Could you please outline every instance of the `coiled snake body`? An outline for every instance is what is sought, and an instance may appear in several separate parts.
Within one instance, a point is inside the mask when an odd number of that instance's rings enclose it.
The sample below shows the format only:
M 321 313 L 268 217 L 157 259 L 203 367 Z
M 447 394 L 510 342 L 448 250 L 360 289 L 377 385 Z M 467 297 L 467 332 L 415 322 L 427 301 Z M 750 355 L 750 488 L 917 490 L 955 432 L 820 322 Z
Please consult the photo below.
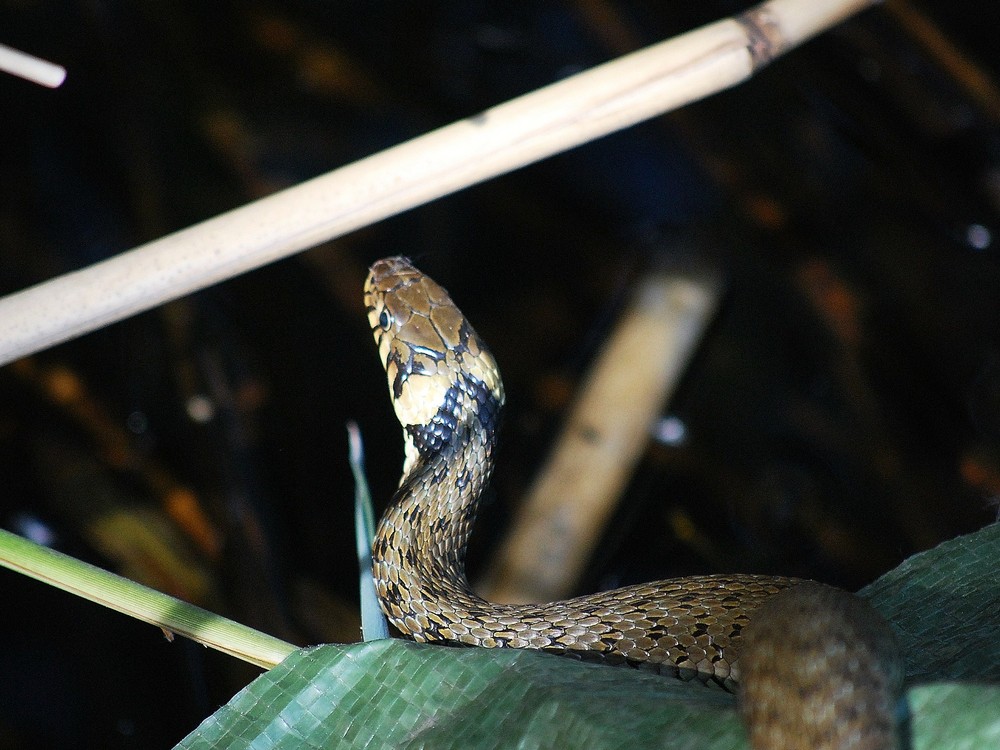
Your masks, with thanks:
M 846 592 L 799 579 L 753 575 L 706 575 L 653 582 L 552 603 L 509 606 L 486 601 L 473 593 L 464 573 L 464 557 L 479 498 L 491 474 L 498 419 L 505 397 L 495 360 L 443 288 L 398 256 L 374 263 L 365 285 L 365 302 L 397 416 L 404 429 L 405 463 L 400 485 L 379 525 L 373 549 L 374 574 L 381 607 L 396 629 L 416 640 L 487 647 L 531 648 L 638 667 L 684 679 L 716 684 L 732 692 L 743 682 L 743 706 L 755 748 L 894 748 L 892 711 L 900 676 L 891 633 L 869 606 Z M 806 694 L 814 706 L 790 712 L 788 692 Z M 840 679 L 829 686 L 801 675 L 818 671 Z

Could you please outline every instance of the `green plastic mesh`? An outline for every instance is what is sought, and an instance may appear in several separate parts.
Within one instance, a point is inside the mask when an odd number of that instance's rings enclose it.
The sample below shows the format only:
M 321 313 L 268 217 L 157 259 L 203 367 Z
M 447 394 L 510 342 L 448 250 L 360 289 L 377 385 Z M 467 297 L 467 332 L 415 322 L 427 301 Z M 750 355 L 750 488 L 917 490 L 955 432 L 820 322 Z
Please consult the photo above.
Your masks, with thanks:
M 300 748 L 688 748 L 730 750 L 747 747 L 731 695 L 634 670 L 614 669 L 532 652 L 434 647 L 389 640 L 349 646 L 330 645 L 299 650 L 248 686 L 177 746 L 189 750 Z M 951 541 L 912 558 L 861 592 L 892 622 L 907 655 L 912 747 L 940 750 L 1000 748 L 1000 526 L 994 525 L 977 533 Z

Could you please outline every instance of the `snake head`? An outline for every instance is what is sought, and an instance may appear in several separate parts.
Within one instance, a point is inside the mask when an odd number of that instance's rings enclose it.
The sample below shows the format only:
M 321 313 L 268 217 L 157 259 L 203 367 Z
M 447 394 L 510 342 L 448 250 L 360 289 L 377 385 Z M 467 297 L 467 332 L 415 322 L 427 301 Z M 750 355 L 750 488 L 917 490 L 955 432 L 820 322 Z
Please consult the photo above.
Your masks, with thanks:
M 386 375 L 395 412 L 406 434 L 406 474 L 420 457 L 443 448 L 456 434 L 472 426 L 493 431 L 504 399 L 503 387 L 495 360 L 474 330 L 443 288 L 414 267 L 405 257 L 394 257 L 377 261 L 371 268 L 364 287 L 364 294 L 369 320 Z

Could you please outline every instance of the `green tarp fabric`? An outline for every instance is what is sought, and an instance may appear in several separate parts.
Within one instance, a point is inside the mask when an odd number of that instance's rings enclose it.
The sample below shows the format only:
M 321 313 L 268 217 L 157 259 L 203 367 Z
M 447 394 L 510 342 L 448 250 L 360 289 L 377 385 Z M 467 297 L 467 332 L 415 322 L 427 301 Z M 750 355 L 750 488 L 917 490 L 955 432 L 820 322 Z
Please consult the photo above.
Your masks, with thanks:
M 445 648 L 388 640 L 348 646 L 329 645 L 299 650 L 244 689 L 176 747 L 186 750 L 301 748 L 647 748 L 730 750 L 747 747 L 732 696 L 715 690 L 633 670 L 615 669 L 527 651 Z M 912 746 L 916 750 L 1000 749 L 1000 524 L 914 556 L 861 592 L 887 617 L 900 637 L 907 659 Z

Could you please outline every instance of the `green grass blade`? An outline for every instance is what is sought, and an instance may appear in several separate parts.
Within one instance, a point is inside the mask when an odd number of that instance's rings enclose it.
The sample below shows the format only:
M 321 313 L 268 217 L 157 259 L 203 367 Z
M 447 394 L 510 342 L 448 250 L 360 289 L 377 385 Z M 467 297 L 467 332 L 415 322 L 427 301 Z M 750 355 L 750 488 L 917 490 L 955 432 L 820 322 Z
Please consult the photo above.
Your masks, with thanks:
M 135 582 L 0 529 L 0 565 L 84 598 L 159 627 L 168 633 L 176 633 L 228 654 L 268 669 L 279 663 L 295 649 L 293 645 Z
M 356 423 L 350 421 L 347 426 L 349 441 L 349 459 L 355 482 L 355 522 L 357 553 L 360 571 L 359 584 L 363 641 L 379 640 L 389 637 L 387 622 L 379 606 L 373 577 L 371 552 L 374 535 L 375 524 L 370 492 L 365 475 L 363 445 L 360 431 Z

